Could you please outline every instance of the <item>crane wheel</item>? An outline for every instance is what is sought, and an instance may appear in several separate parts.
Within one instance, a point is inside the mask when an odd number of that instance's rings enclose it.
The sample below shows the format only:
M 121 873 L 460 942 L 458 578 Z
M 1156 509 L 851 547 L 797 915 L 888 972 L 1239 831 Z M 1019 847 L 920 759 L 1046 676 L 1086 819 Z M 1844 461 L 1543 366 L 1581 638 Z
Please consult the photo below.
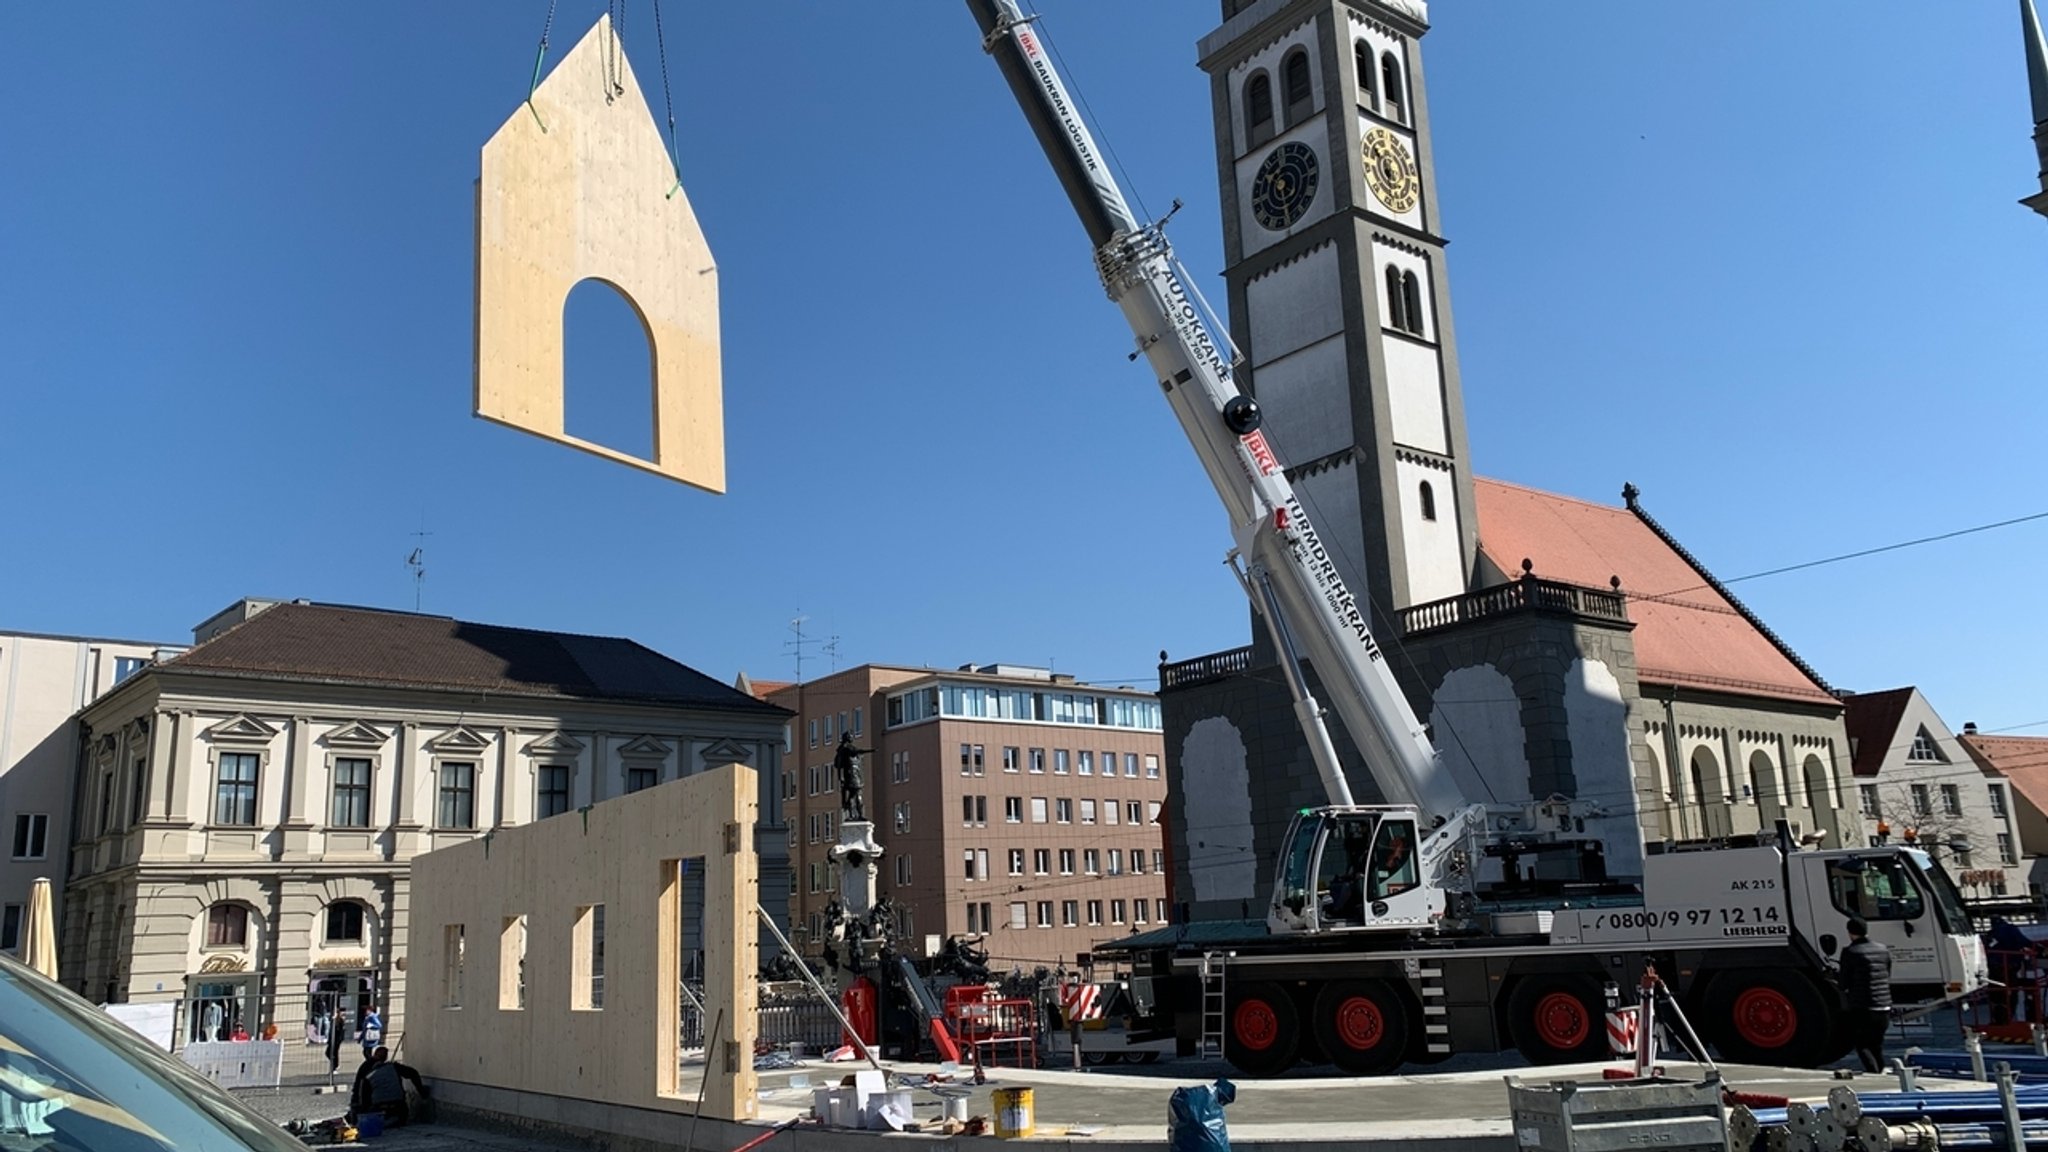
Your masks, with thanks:
M 1317 1041 L 1332 1063 L 1341 1070 L 1354 1075 L 1377 1075 L 1393 1070 L 1406 1060 L 1411 1025 L 1407 1000 L 1384 981 L 1364 979 L 1336 981 L 1325 986 L 1316 998 L 1313 1017 Z
M 1828 1002 L 1809 981 L 1797 973 L 1763 970 L 1723 972 L 1716 976 L 1705 997 L 1707 1033 L 1725 1059 L 1749 1063 L 1786 1066 L 1813 1066 L 1828 1058 L 1838 1026 Z
M 1230 999 L 1226 1023 L 1224 1053 L 1227 1061 L 1246 1076 L 1261 1077 L 1276 1075 L 1293 1067 L 1299 1058 L 1301 1042 L 1299 1013 L 1284 987 L 1268 982 L 1248 982 L 1235 989 Z
M 1536 974 L 1522 977 L 1508 1001 L 1508 1028 L 1516 1049 L 1532 1064 L 1541 1065 L 1601 1060 L 1608 1052 L 1605 1018 L 1605 999 L 1601 987 L 1584 974 Z

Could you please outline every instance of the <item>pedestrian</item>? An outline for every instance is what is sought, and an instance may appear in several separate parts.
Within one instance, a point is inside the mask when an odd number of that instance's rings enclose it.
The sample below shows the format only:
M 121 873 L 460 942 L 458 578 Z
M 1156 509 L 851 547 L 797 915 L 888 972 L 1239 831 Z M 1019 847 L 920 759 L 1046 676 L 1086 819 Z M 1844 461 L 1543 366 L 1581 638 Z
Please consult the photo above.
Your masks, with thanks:
M 377 1008 L 373 1005 L 366 1010 L 361 1019 L 358 1037 L 366 1060 L 383 1043 L 383 1023 Z
M 1867 924 L 1862 919 L 1852 918 L 1846 923 L 1850 944 L 1842 953 L 1839 968 L 1839 981 L 1850 1033 L 1857 1054 L 1866 1072 L 1876 1073 L 1884 1070 L 1883 1043 L 1890 1024 L 1892 1003 L 1891 982 L 1892 962 L 1888 947 L 1867 938 Z

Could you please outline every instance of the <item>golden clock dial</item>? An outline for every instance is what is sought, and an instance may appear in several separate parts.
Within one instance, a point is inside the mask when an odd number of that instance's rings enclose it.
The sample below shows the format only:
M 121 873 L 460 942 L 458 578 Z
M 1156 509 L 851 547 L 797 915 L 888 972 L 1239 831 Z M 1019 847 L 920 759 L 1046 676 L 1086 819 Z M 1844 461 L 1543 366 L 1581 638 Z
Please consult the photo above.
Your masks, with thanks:
M 1420 187 L 1419 176 L 1414 162 L 1400 138 L 1386 128 L 1374 128 L 1366 134 L 1362 147 L 1362 160 L 1367 184 L 1376 199 L 1392 213 L 1405 213 L 1415 206 L 1419 198 Z

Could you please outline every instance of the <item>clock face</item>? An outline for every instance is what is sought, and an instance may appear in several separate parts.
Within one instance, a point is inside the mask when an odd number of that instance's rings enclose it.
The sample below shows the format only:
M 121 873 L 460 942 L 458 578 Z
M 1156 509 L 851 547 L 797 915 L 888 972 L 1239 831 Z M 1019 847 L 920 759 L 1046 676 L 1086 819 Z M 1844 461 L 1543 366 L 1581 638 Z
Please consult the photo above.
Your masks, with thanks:
M 1419 178 L 1414 162 L 1400 139 L 1386 128 L 1374 128 L 1363 139 L 1362 154 L 1366 183 L 1376 199 L 1389 210 L 1396 213 L 1405 213 L 1414 207 L 1419 198 Z
M 1307 145 L 1297 142 L 1287 142 L 1274 149 L 1261 164 L 1251 187 L 1252 213 L 1259 226 L 1271 231 L 1280 231 L 1292 226 L 1305 214 L 1314 198 L 1318 186 L 1319 166 L 1316 154 Z

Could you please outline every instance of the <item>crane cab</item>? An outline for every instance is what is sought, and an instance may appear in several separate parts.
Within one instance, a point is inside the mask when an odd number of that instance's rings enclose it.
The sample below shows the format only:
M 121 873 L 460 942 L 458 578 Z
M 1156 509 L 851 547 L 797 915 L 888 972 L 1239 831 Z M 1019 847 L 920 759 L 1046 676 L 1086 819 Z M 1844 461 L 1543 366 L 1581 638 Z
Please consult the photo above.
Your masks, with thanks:
M 1268 930 L 1282 934 L 1433 929 L 1442 916 L 1445 901 L 1441 889 L 1428 882 L 1421 861 L 1417 810 L 1404 807 L 1345 806 L 1301 810 L 1291 822 L 1268 916 Z

